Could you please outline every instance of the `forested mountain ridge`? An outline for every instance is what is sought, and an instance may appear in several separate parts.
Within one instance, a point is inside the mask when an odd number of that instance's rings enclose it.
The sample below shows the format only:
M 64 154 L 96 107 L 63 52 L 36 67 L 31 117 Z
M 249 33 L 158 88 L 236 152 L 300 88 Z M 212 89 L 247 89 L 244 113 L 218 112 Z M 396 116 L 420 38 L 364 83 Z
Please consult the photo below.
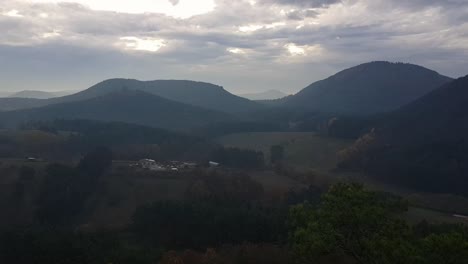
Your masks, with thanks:
M 436 72 L 417 65 L 398 63 L 393 63 L 380 61 L 362 64 L 342 71 L 326 79 L 313 83 L 296 94 L 279 100 L 276 104 L 288 107 L 313 111 L 335 113 L 353 115 L 370 115 L 385 112 L 392 111 L 421 97 L 444 84 L 452 80 L 451 78 L 441 75 Z
M 445 85 L 414 102 L 384 117 L 377 124 L 373 131 L 359 139 L 352 147 L 341 153 L 343 161 L 340 167 L 347 168 L 356 168 L 366 171 L 373 177 L 392 183 L 426 191 L 457 193 L 467 195 L 468 155 L 468 75 Z
M 133 79 L 110 79 L 101 82 L 85 90 L 71 95 L 60 97 L 41 100 L 31 99 L 6 99 L 0 98 L 0 110 L 13 110 L 29 108 L 53 104 L 84 100 L 123 90 L 137 90 L 145 92 L 178 102 L 213 110 L 230 113 L 242 112 L 257 109 L 261 107 L 261 105 L 244 98 L 234 95 L 228 92 L 220 86 L 208 83 L 183 80 L 167 80 L 141 81 Z M 3 107 L 3 101 L 9 101 L 9 107 Z
M 169 129 L 184 130 L 205 125 L 211 122 L 229 120 L 231 117 L 227 114 L 176 102 L 154 95 L 140 91 L 121 90 L 89 99 L 49 105 L 43 107 L 6 112 L 0 113 L 0 122 L 7 126 L 14 126 L 25 122 L 50 120 L 59 119 L 85 119 L 105 121 L 117 121 L 163 128 Z

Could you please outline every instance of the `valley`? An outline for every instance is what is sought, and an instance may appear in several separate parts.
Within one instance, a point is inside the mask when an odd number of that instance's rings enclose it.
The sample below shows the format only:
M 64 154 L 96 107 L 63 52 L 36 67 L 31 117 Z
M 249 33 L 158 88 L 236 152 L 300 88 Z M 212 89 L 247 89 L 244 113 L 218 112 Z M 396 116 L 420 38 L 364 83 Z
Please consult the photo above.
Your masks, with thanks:
M 128 250 L 131 257 L 141 256 L 132 249 L 143 250 L 149 258 L 166 259 L 169 249 L 185 249 L 204 250 L 214 246 L 220 253 L 223 245 L 250 243 L 269 247 L 279 245 L 278 254 L 288 254 L 295 243 L 302 243 L 301 232 L 290 234 L 289 221 L 294 221 L 295 230 L 302 230 L 303 216 L 314 215 L 308 221 L 324 221 L 321 225 L 336 224 L 335 231 L 348 224 L 344 219 L 349 217 L 368 225 L 393 224 L 400 234 L 408 233 L 418 246 L 440 230 L 463 230 L 467 227 L 468 201 L 466 189 L 466 155 L 467 77 L 454 80 L 422 67 L 401 63 L 372 62 L 354 67 L 311 85 L 295 95 L 267 102 L 244 99 L 229 93 L 220 86 L 193 81 L 139 81 L 131 79 L 109 79 L 75 94 L 47 99 L 19 98 L 0 99 L 0 205 L 0 210 L 10 217 L 0 219 L 0 231 L 30 228 L 29 236 L 39 236 L 43 229 L 55 230 L 45 234 L 50 239 L 69 239 L 77 243 L 76 235 L 92 236 L 106 232 L 121 250 Z M 15 239 L 22 241 L 21 233 L 14 233 Z M 361 218 L 355 212 L 363 212 L 367 217 Z M 345 262 L 353 256 L 344 255 Z M 49 242 L 37 238 L 40 244 Z M 406 78 L 412 72 L 414 79 Z M 411 93 L 405 91 L 415 86 Z

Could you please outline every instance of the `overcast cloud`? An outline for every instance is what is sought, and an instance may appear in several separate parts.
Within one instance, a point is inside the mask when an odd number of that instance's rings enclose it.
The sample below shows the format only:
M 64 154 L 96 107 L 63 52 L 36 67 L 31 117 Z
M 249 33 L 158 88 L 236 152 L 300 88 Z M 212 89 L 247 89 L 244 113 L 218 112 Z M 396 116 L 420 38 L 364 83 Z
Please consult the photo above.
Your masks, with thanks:
M 324 78 L 342 69 L 368 61 L 383 60 L 416 63 L 455 78 L 468 74 L 468 0 L 259 0 L 255 1 L 243 0 L 134 0 L 130 1 L 92 0 L 69 0 L 65 2 L 54 0 L 3 0 L 0 10 L 0 91 L 35 89 L 50 90 L 83 89 L 106 78 L 121 77 L 144 79 L 188 79 L 211 82 L 223 86 L 231 92 L 240 93 L 276 89 L 292 94 L 314 81 Z

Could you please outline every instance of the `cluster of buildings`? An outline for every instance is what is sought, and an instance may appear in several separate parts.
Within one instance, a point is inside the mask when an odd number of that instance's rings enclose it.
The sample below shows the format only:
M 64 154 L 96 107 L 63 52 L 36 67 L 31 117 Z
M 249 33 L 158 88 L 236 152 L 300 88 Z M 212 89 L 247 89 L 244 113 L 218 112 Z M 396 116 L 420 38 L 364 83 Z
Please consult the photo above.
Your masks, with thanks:
M 171 162 L 158 162 L 152 159 L 143 159 L 138 161 L 137 165 L 143 169 L 147 170 L 156 171 L 171 171 L 192 170 L 198 168 L 198 164 L 193 162 L 169 161 Z
M 145 170 L 156 171 L 174 171 L 172 172 L 182 171 L 193 170 L 202 166 L 195 162 L 174 161 L 166 162 L 162 162 L 156 161 L 152 159 L 143 159 L 136 162 L 138 163 L 133 165 L 141 168 Z M 216 167 L 220 166 L 220 164 L 216 162 L 211 161 L 209 162 L 208 163 L 208 167 Z

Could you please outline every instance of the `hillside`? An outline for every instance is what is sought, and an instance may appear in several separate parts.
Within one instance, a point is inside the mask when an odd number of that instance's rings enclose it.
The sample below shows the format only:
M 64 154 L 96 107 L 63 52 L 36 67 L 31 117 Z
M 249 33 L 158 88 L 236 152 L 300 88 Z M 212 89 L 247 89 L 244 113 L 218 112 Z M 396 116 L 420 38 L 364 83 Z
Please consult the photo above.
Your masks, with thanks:
M 468 185 L 467 177 L 468 173 L 468 76 L 456 80 L 432 92 L 416 101 L 385 117 L 377 125 L 376 129 L 356 142 L 353 147 L 344 152 L 341 166 L 345 168 L 357 168 L 369 172 L 371 176 L 393 183 L 426 191 L 451 192 L 468 195 L 467 189 Z
M 455 140 L 468 139 L 468 75 L 451 82 L 393 113 L 387 119 L 385 130 L 384 130 L 386 138 L 399 141 L 404 138 L 407 144 L 413 144 L 430 140 Z
M 136 160 L 149 157 L 162 160 L 175 160 L 187 158 L 194 161 L 202 159 L 210 154 L 214 144 L 202 139 L 179 133 L 158 128 L 119 122 L 106 122 L 81 120 L 62 120 L 31 122 L 23 126 L 21 130 L 0 130 L 0 138 L 2 142 L 0 150 L 0 158 L 16 158 L 21 160 L 25 157 L 40 157 L 47 160 L 68 161 L 81 158 L 82 153 L 86 153 L 100 146 L 105 146 L 111 149 L 115 160 Z
M 250 100 L 270 100 L 279 99 L 284 97 L 288 95 L 287 94 L 277 90 L 267 90 L 267 91 L 255 93 L 253 93 L 239 94 L 239 96 L 246 98 Z
M 4 98 L 0 98 L 0 111 L 9 111 L 37 107 L 47 105 L 47 100 L 31 98 L 6 97 Z
M 87 99 L 113 92 L 123 90 L 138 90 L 153 94 L 164 98 L 183 103 L 201 107 L 213 110 L 232 113 L 246 111 L 259 107 L 257 104 L 246 99 L 231 94 L 219 86 L 207 83 L 190 81 L 170 80 L 142 81 L 131 79 L 110 79 L 97 84 L 84 91 L 72 95 L 50 100 L 54 103 L 61 102 L 67 102 Z
M 31 108 L 40 106 L 84 100 L 124 90 L 137 90 L 145 92 L 182 103 L 228 113 L 232 113 L 243 112 L 260 108 L 261 105 L 244 98 L 231 94 L 219 86 L 207 83 L 181 80 L 170 80 L 140 81 L 132 79 L 110 79 L 99 83 L 87 89 L 77 93 L 65 96 L 41 100 L 21 98 L 21 100 L 13 98 L 0 98 L 0 111 L 4 111 Z M 7 103 L 7 107 L 3 106 Z
M 350 114 L 369 115 L 394 110 L 421 97 L 451 80 L 449 77 L 443 76 L 434 71 L 416 65 L 399 63 L 381 62 L 373 62 L 364 64 L 342 71 L 324 80 L 313 83 L 296 94 L 285 98 L 279 101 L 278 104 L 293 108 L 305 109 L 311 111 L 328 112 L 342 114 Z
M 0 114 L 0 122 L 7 126 L 14 126 L 28 121 L 39 120 L 68 119 L 85 119 L 105 121 L 117 121 L 144 125 L 163 128 L 181 130 L 202 126 L 215 121 L 222 121 L 230 119 L 229 115 L 213 111 L 168 100 L 161 97 L 138 91 L 128 91 L 123 91 L 115 92 L 81 101 L 54 104 L 38 108 L 4 112 Z

